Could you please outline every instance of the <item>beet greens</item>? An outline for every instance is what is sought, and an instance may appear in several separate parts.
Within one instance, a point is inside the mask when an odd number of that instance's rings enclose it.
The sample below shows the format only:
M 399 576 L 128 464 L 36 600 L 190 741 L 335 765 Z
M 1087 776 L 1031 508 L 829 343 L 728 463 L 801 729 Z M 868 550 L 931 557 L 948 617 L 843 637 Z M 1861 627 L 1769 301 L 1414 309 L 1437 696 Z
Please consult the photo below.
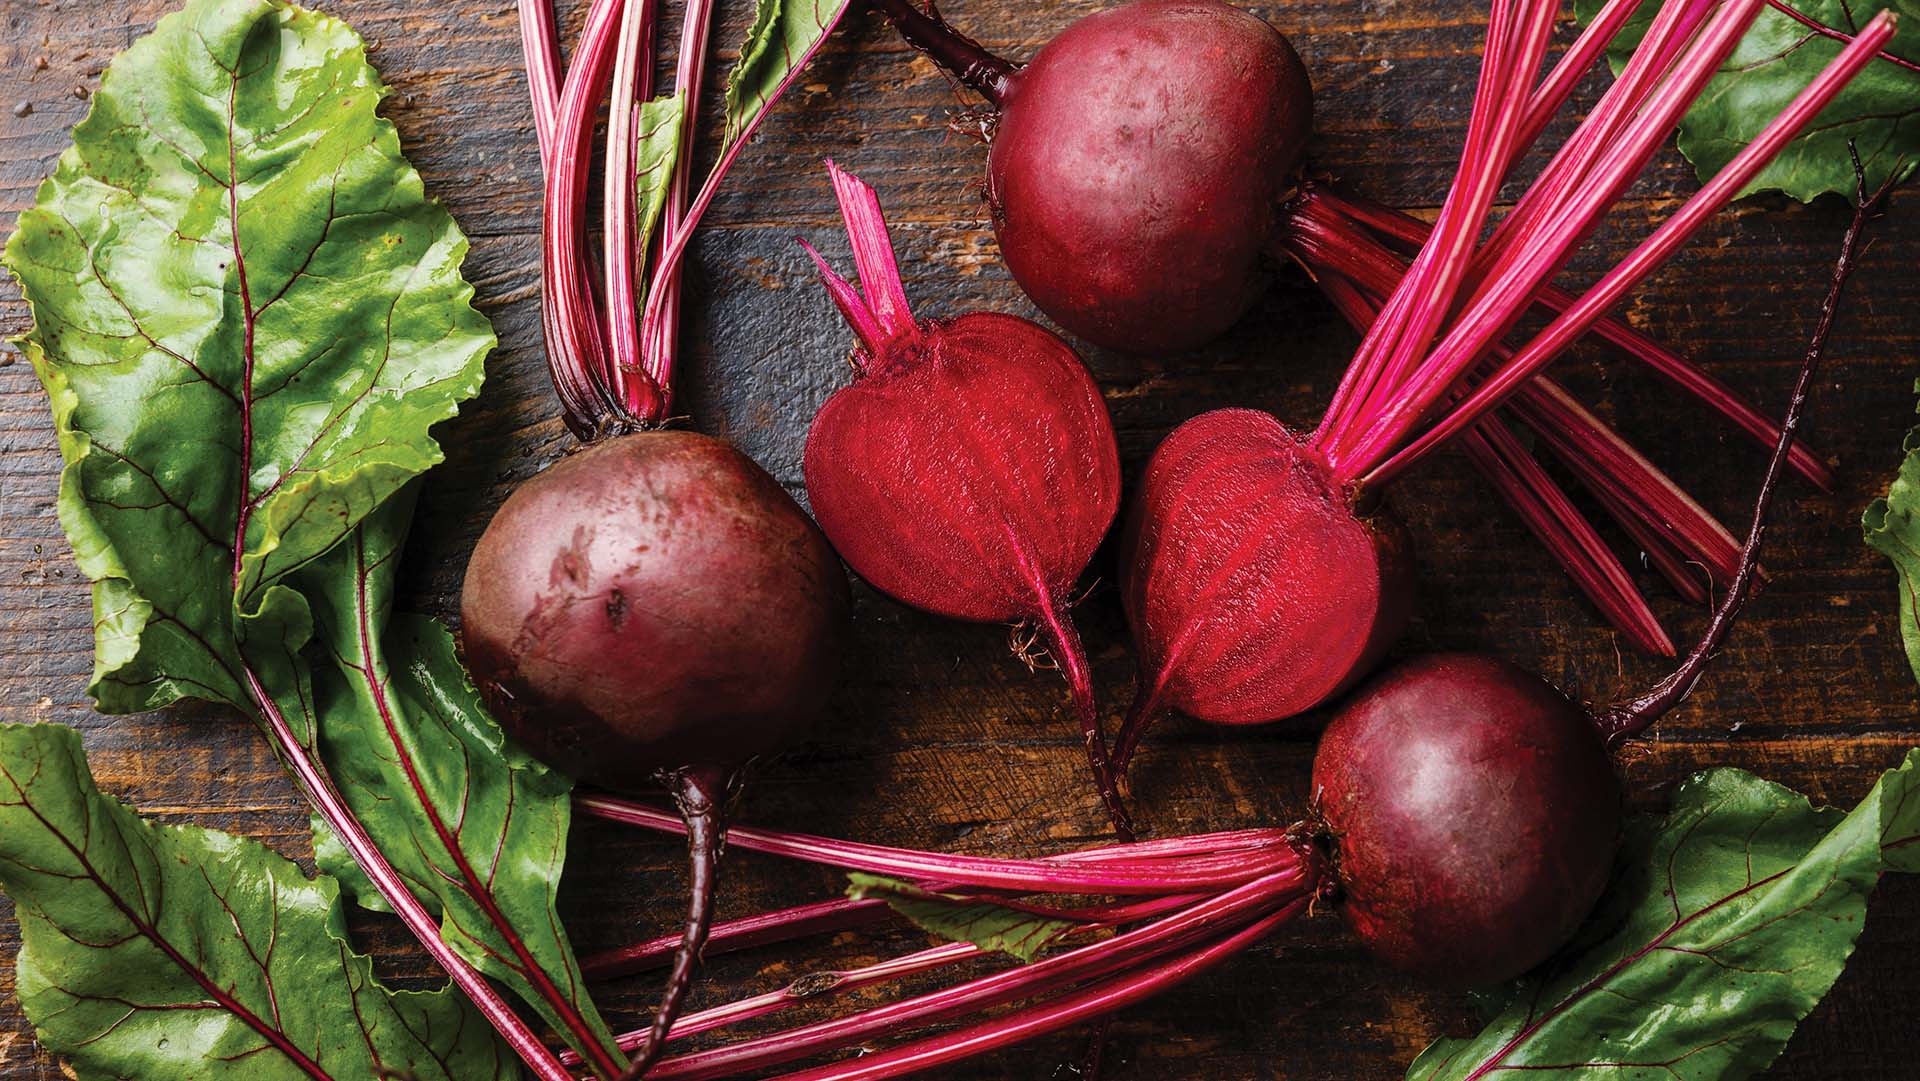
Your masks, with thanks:
M 23 347 L 48 393 L 64 462 L 58 511 L 96 598 L 94 698 L 104 714 L 141 712 L 187 699 L 221 703 L 256 721 L 312 806 L 318 863 L 368 907 L 388 907 L 536 1077 L 564 1081 L 570 1075 L 507 997 L 515 996 L 610 1077 L 620 1056 L 585 990 L 565 931 L 549 920 L 568 817 L 568 783 L 502 745 L 499 731 L 475 704 L 442 627 L 393 615 L 395 582 L 418 476 L 442 457 L 430 430 L 476 393 L 494 337 L 460 271 L 468 242 L 402 154 L 396 129 L 376 111 L 387 91 L 356 33 L 342 21 L 289 4 L 194 0 L 116 56 L 68 150 L 9 240 L 5 257 L 35 315 Z M 115 1074 L 145 1075 L 168 1058 L 165 1039 Z M 173 1039 L 186 1073 L 204 1070 L 202 1042 Z M 195 918 L 184 883 L 167 914 Z M 335 952 L 335 978 L 354 981 L 353 966 Z M 486 861 L 499 849 L 520 857 L 495 869 Z M 234 1017 L 209 1016 L 209 1032 Z

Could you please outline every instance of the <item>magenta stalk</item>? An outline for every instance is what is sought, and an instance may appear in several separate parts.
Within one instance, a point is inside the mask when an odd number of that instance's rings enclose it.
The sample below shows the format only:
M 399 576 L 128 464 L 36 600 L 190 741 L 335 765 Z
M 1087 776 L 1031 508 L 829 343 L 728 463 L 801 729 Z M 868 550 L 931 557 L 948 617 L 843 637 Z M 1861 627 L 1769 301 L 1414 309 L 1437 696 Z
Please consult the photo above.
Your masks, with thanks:
M 1587 329 L 1697 231 L 1706 218 L 1728 202 L 1866 66 L 1892 34 L 1896 20 L 1885 12 L 1873 19 L 1858 37 L 1752 142 L 1668 220 L 1568 310 L 1518 352 L 1505 368 L 1474 391 L 1467 401 L 1424 434 L 1360 477 L 1363 485 L 1387 478 L 1495 405 Z
M 1195 953 L 1142 971 L 1105 981 L 1073 995 L 959 1031 L 833 1065 L 781 1075 L 771 1081 L 869 1081 L 909 1075 L 1029 1040 L 1107 1015 L 1154 996 L 1233 957 L 1288 924 L 1308 907 L 1305 899 L 1296 902 Z
M 1298 866 L 1237 888 L 1115 937 L 952 987 L 839 1018 L 660 1062 L 652 1076 L 664 1081 L 716 1081 L 852 1045 L 866 1039 L 943 1021 L 1020 999 L 1057 992 L 1082 981 L 1104 977 L 1186 948 L 1253 921 L 1259 925 L 1275 912 L 1301 908 L 1318 884 L 1304 884 L 1304 870 Z
M 1206 836 L 1179 839 L 1190 854 L 1179 853 L 1175 844 L 1164 845 L 1156 852 L 1137 852 L 1154 844 L 1118 845 L 1065 857 L 1027 860 L 926 853 L 799 834 L 783 833 L 735 826 L 728 835 L 733 847 L 854 871 L 951 883 L 954 887 L 1027 893 L 1080 893 L 1146 896 L 1233 888 L 1271 871 L 1277 861 L 1291 860 L 1293 853 L 1286 831 L 1256 831 L 1273 835 L 1261 843 L 1213 853 L 1205 848 L 1213 841 Z M 685 826 L 672 814 L 623 797 L 598 793 L 576 796 L 576 807 L 588 815 L 670 834 L 684 834 Z
M 250 668 L 245 671 L 250 690 L 275 743 L 318 814 L 417 940 L 540 1081 L 574 1081 L 552 1051 L 538 1038 L 492 985 L 441 938 L 437 921 L 415 897 L 338 794 L 309 749 L 299 740 L 277 705 Z
M 1871 195 L 1866 191 L 1864 171 L 1854 148 L 1849 144 L 1855 168 L 1857 207 L 1830 278 L 1816 326 L 1807 347 L 1774 454 L 1765 473 L 1736 572 L 1699 643 L 1670 675 L 1640 696 L 1606 710 L 1596 719 L 1608 743 L 1616 745 L 1641 733 L 1646 727 L 1684 701 L 1696 686 L 1714 652 L 1724 641 L 1735 617 L 1751 589 L 1758 570 L 1757 555 L 1765 533 L 1768 513 L 1816 376 L 1844 289 L 1854 269 L 1861 238 L 1867 223 L 1878 214 L 1893 189 L 1892 179 Z

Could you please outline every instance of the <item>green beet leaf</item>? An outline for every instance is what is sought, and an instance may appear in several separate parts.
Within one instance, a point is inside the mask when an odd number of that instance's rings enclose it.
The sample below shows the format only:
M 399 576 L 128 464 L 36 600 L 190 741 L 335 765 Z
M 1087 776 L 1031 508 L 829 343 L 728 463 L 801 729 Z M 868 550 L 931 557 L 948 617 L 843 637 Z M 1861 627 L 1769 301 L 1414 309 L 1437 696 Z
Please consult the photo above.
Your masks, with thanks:
M 115 59 L 66 153 L 6 248 L 5 264 L 21 280 L 36 323 L 22 344 L 51 398 L 64 461 L 58 509 L 80 565 L 94 583 L 96 665 L 91 691 L 104 712 L 134 712 L 190 697 L 233 704 L 262 719 L 285 718 L 297 754 L 319 755 L 379 848 L 441 919 L 452 948 L 534 1006 L 578 1048 L 612 1042 L 579 982 L 576 960 L 552 912 L 568 826 L 567 785 L 511 750 L 471 697 L 441 630 L 412 622 L 388 631 L 394 557 L 411 513 L 410 484 L 442 456 L 429 430 L 477 391 L 493 335 L 459 270 L 468 243 L 447 213 L 429 198 L 377 106 L 386 92 L 352 29 L 335 19 L 271 0 L 195 0 Z
M 848 896 L 853 899 L 878 898 L 921 929 L 947 941 L 969 943 L 983 950 L 1005 953 L 1027 963 L 1055 941 L 1080 926 L 1079 922 L 977 898 L 934 892 L 894 878 L 857 872 L 849 874 Z
M 634 236 L 642 240 L 636 255 L 635 280 L 645 282 L 646 239 L 652 237 L 664 210 L 669 188 L 681 154 L 680 138 L 685 114 L 685 94 L 677 92 L 647 101 L 639 106 L 636 122 L 635 188 L 636 200 Z
M 113 713 L 152 708 L 187 696 L 251 705 L 240 642 L 250 619 L 295 638 L 305 619 L 299 600 L 280 587 L 288 573 L 336 545 L 363 517 L 441 457 L 427 430 L 475 392 L 493 336 L 459 270 L 468 244 L 445 211 L 429 200 L 376 106 L 385 92 L 350 27 L 326 16 L 266 0 L 197 0 L 119 56 L 105 75 L 90 112 L 6 248 L 5 263 L 21 281 L 36 323 L 23 345 L 53 400 L 65 462 L 59 504 L 62 521 L 96 593 L 96 698 Z
M 78 1078 L 345 1081 L 404 1077 L 422 1081 L 480 1081 L 521 1077 L 518 1062 L 457 992 L 393 993 L 375 980 L 369 959 L 348 947 L 336 883 L 325 877 L 308 879 L 290 862 L 254 841 L 196 827 L 155 825 L 97 790 L 75 732 L 60 725 L 0 725 L 0 884 L 16 903 L 24 942 L 17 962 L 19 995 L 42 1044 L 68 1059 Z
M 1898 623 L 1907 655 L 1916 677 L 1920 679 L 1920 516 L 1920 440 L 1920 427 L 1907 433 L 1903 448 L 1905 456 L 1886 495 L 1870 504 L 1864 513 L 1862 523 L 1866 542 L 1892 561 L 1898 576 Z
M 1830 192 L 1854 198 L 1857 184 L 1846 144 L 1855 140 L 1866 170 L 1869 192 L 1887 180 L 1908 175 L 1920 161 L 1920 15 L 1917 0 L 1882 0 L 1858 5 L 1842 0 L 1782 0 L 1783 9 L 1766 8 L 1681 122 L 1677 143 L 1703 180 L 1717 173 L 1791 101 L 1840 50 L 1856 29 L 1884 7 L 1898 13 L 1904 22 L 1886 49 L 1887 56 L 1868 65 L 1810 127 L 1757 176 L 1744 194 L 1777 190 L 1804 202 Z M 1650 24 L 1658 4 L 1644 2 L 1613 43 L 1608 58 L 1618 74 Z M 1574 0 L 1579 21 L 1590 22 L 1604 6 L 1605 0 Z
M 754 22 L 740 48 L 739 58 L 725 82 L 725 134 L 722 153 L 750 138 L 774 102 L 790 87 L 845 14 L 850 0 L 757 0 Z
M 1680 787 L 1667 817 L 1633 822 L 1624 845 L 1620 873 L 1580 939 L 1546 969 L 1515 986 L 1486 1030 L 1471 1039 L 1442 1039 L 1425 1050 L 1406 1075 L 1419 1081 L 1460 1081 L 1528 1072 L 1569 1081 L 1705 1081 L 1748 1077 L 1767 1066 L 1838 977 L 1863 927 L 1868 899 L 1883 870 L 1920 870 L 1920 750 L 1915 750 L 1850 813 L 1812 807 L 1803 796 L 1735 769 L 1699 774 Z
M 347 540 L 300 575 L 331 663 L 316 665 L 311 698 L 324 761 L 337 786 L 396 869 L 442 918 L 441 936 L 479 970 L 507 984 L 577 1046 L 613 1047 L 613 1036 L 592 1005 L 555 905 L 571 815 L 570 782 L 510 744 L 477 698 L 443 625 L 420 616 L 390 617 L 395 572 L 413 501 L 402 495 L 366 520 Z M 343 848 L 316 818 L 316 851 L 321 867 L 339 877 L 369 907 L 385 907 Z

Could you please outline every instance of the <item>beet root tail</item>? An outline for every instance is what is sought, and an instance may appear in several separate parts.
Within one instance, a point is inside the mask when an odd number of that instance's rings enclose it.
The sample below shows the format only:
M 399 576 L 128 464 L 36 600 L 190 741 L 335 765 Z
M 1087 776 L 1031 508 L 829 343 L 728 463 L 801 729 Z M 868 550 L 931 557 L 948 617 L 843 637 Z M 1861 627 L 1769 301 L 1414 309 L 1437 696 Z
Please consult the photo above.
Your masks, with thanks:
M 1134 824 L 1117 785 L 1094 692 L 1085 649 L 1075 626 L 1057 603 L 1048 601 L 1038 617 L 1039 630 L 1049 652 L 1067 684 L 1076 718 L 1080 726 L 1090 770 L 1100 797 L 1119 840 L 1127 844 L 1135 840 Z
M 672 792 L 688 831 L 690 878 L 688 915 L 663 994 L 657 1006 L 652 1025 L 620 1081 L 636 1081 L 645 1076 L 664 1051 L 670 1031 L 681 1010 L 708 936 L 713 914 L 718 863 L 725 836 L 724 801 L 732 780 L 725 771 L 690 767 L 673 775 Z
M 1011 78 L 1018 69 L 1015 64 L 991 53 L 947 23 L 931 2 L 923 11 L 909 0 L 876 0 L 873 6 L 879 9 L 910 46 L 928 56 L 960 82 L 977 93 L 993 107 L 998 108 Z
M 1142 683 L 1125 719 L 1117 733 L 1111 757 L 1112 767 L 1123 793 L 1130 792 L 1129 782 L 1131 761 L 1144 737 L 1157 721 L 1163 711 L 1159 704 L 1157 689 Z
M 1616 745 L 1639 734 L 1684 701 L 1695 688 L 1713 654 L 1721 647 L 1753 586 L 1770 506 L 1779 480 L 1788 467 L 1790 455 L 1846 283 L 1854 270 L 1866 225 L 1881 212 L 1895 185 L 1892 180 L 1871 194 L 1866 188 L 1865 173 L 1856 152 L 1850 143 L 1857 184 L 1856 211 L 1844 237 L 1840 254 L 1833 268 L 1816 325 L 1802 359 L 1801 369 L 1755 504 L 1750 526 L 1742 547 L 1737 570 L 1700 639 L 1675 670 L 1643 694 L 1596 714 L 1596 722 L 1609 745 Z

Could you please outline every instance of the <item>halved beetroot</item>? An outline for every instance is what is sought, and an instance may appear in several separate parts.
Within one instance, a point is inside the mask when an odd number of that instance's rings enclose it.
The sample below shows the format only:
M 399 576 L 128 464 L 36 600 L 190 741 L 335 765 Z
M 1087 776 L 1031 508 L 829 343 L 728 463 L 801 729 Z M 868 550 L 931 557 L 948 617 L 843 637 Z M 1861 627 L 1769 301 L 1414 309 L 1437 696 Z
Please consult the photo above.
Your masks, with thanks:
M 1333 488 L 1320 451 L 1267 412 L 1224 408 L 1195 417 L 1171 433 L 1152 457 L 1126 521 L 1121 557 L 1123 596 L 1141 674 L 1135 702 L 1115 752 L 1114 769 L 1122 772 L 1139 737 L 1157 715 L 1170 708 L 1213 723 L 1239 725 L 1283 720 L 1324 702 L 1363 675 L 1402 632 L 1411 613 L 1413 578 L 1409 539 L 1397 520 L 1378 507 L 1362 512 Z

